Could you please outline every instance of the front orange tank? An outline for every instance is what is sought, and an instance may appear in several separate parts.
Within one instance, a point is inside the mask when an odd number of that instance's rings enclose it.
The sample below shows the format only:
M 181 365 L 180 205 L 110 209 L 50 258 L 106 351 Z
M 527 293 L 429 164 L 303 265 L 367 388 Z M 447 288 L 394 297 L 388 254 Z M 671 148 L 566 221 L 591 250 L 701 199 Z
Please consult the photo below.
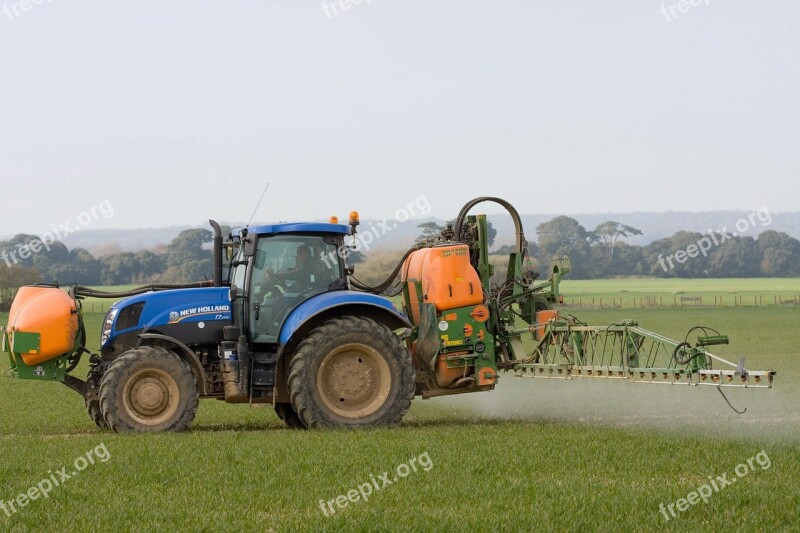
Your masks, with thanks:
M 403 266 L 403 281 L 409 284 L 411 290 L 415 281 L 422 281 L 423 303 L 432 303 L 440 311 L 481 304 L 484 300 L 479 276 L 469 261 L 469 249 L 467 245 L 457 244 L 421 249 L 411 254 Z M 419 318 L 419 312 L 415 290 L 411 302 L 412 318 L 416 324 Z
M 76 302 L 63 290 L 52 287 L 25 286 L 20 288 L 10 308 L 8 326 L 9 332 L 17 331 L 40 334 L 40 350 L 19 354 L 26 366 L 34 366 L 68 353 L 73 350 L 78 333 L 79 325 Z

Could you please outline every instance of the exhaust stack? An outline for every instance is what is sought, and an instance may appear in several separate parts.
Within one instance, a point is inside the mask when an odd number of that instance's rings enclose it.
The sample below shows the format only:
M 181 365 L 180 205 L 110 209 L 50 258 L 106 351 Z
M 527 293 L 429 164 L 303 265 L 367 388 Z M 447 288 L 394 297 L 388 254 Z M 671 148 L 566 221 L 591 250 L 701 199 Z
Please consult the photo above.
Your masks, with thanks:
M 214 265 L 213 286 L 218 287 L 222 286 L 222 253 L 223 245 L 221 227 L 215 220 L 209 220 L 209 223 L 212 227 L 214 231 L 213 245 Z

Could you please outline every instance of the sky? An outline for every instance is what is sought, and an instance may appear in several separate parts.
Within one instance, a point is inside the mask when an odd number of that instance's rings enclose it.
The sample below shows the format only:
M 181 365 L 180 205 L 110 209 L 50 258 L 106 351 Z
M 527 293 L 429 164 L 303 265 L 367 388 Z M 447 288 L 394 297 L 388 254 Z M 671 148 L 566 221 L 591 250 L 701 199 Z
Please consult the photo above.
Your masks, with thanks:
M 230 222 L 248 221 L 267 182 L 271 184 L 254 218 L 261 221 L 318 219 L 358 210 L 363 218 L 427 215 L 452 219 L 467 200 L 484 194 L 510 199 L 521 213 L 665 212 L 768 208 L 773 213 L 799 210 L 800 130 L 800 1 L 693 0 L 686 5 L 658 0 L 596 1 L 339 0 L 110 2 L 0 0 L 0 234 L 39 233 L 62 224 L 100 229 L 202 224 L 209 218 Z M 406 207 L 413 203 L 429 206 L 426 213 Z

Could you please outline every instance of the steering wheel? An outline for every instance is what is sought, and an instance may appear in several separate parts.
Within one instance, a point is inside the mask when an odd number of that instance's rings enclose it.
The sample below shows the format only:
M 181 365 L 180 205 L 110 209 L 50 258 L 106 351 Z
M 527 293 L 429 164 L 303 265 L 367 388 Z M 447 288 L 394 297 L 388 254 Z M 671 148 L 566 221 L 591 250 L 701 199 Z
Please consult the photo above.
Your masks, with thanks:
M 285 280 L 281 280 L 277 274 L 271 271 L 266 270 L 264 280 L 259 283 L 259 296 L 262 301 L 266 301 L 270 294 L 274 293 L 277 290 L 282 296 L 286 291 Z

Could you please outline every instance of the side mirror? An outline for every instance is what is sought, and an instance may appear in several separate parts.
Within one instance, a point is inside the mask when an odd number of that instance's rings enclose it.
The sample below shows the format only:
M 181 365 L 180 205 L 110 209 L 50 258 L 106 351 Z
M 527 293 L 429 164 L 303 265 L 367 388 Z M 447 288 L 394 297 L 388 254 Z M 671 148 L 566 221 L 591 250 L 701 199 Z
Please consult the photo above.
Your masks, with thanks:
M 256 244 L 256 235 L 250 236 L 244 229 L 241 236 L 241 240 L 244 251 L 244 255 L 247 257 L 251 257 L 255 254 Z

